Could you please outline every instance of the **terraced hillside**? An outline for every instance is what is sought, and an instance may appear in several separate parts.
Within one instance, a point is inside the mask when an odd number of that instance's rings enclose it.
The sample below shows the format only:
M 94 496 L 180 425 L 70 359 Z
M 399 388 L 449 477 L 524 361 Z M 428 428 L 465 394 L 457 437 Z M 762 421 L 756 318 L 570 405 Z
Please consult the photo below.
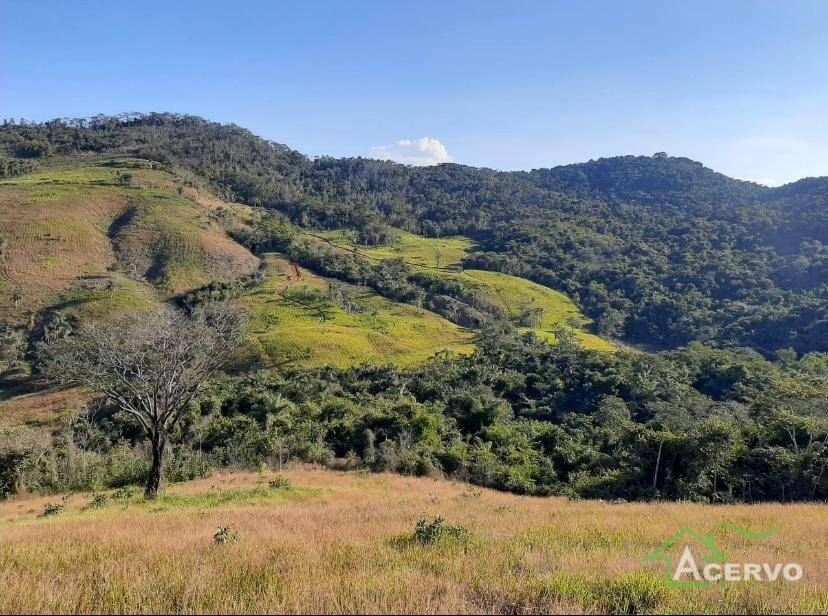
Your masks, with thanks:
M 561 328 L 575 335 L 585 347 L 599 350 L 610 351 L 616 348 L 614 344 L 584 330 L 590 321 L 581 312 L 571 299 L 564 294 L 539 284 L 514 276 L 497 272 L 478 270 L 465 270 L 460 266 L 463 260 L 474 247 L 474 243 L 471 239 L 461 236 L 445 238 L 428 238 L 401 231 L 397 242 L 390 246 L 368 247 L 357 245 L 354 232 L 339 230 L 311 234 L 346 250 L 353 251 L 372 259 L 402 258 L 410 265 L 442 276 L 459 279 L 473 286 L 483 297 L 501 307 L 515 325 L 523 331 L 533 331 L 542 338 L 555 342 L 555 330 Z

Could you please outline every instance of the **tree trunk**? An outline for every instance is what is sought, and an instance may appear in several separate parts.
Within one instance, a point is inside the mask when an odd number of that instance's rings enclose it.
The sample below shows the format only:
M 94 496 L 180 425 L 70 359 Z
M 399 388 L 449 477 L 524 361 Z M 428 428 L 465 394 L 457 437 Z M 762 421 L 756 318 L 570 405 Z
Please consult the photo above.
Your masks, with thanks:
M 145 490 L 145 498 L 150 499 L 154 499 L 158 494 L 161 484 L 162 472 L 166 443 L 166 436 L 160 433 L 156 433 L 151 437 L 152 453 L 152 466 Z
M 658 452 L 656 462 L 655 469 L 653 477 L 653 482 L 652 487 L 654 491 L 656 491 L 657 481 L 661 458 L 664 441 L 662 439 L 659 444 Z

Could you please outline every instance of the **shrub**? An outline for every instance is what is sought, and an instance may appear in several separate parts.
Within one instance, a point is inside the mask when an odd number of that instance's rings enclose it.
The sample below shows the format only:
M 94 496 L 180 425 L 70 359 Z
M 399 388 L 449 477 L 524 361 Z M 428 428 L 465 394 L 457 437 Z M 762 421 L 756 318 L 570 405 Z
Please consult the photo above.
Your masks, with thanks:
M 63 512 L 64 506 L 60 504 L 48 503 L 44 505 L 42 513 L 41 512 L 40 517 L 49 517 L 57 515 Z
M 229 527 L 225 526 L 226 527 L 219 527 L 214 534 L 214 542 L 217 544 L 226 544 L 238 541 L 238 532 L 233 530 Z
M 275 490 L 282 489 L 291 489 L 293 486 L 289 479 L 281 475 L 277 475 L 274 479 L 271 480 L 268 484 L 270 488 Z
M 471 534 L 465 527 L 458 525 L 446 525 L 443 517 L 439 516 L 430 522 L 424 518 L 419 520 L 416 525 L 414 533 L 414 540 L 423 545 L 431 545 L 447 539 L 464 541 L 471 538 Z
M 21 478 L 24 472 L 32 463 L 32 457 L 28 451 L 14 450 L 0 451 L 0 499 L 5 498 L 17 492 Z
M 96 509 L 105 508 L 108 504 L 108 498 L 106 494 L 99 493 L 93 494 L 92 499 L 88 506 L 84 509 Z
M 134 488 L 130 486 L 126 486 L 116 489 L 112 496 L 114 500 L 123 501 L 127 501 L 131 500 L 134 496 L 136 492 Z

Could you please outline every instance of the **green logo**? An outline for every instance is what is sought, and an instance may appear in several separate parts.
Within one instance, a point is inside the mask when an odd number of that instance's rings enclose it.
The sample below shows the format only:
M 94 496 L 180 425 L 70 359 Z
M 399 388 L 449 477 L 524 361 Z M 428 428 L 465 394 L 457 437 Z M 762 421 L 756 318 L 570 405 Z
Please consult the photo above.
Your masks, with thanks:
M 796 581 L 802 577 L 802 567 L 795 563 L 781 564 L 729 562 L 725 554 L 716 544 L 716 534 L 701 534 L 688 527 L 684 527 L 647 555 L 644 562 L 664 562 L 665 584 L 675 587 L 698 587 L 721 581 L 729 582 L 753 580 L 758 581 L 775 581 L 780 575 L 789 581 Z M 723 523 L 722 527 L 750 540 L 766 540 L 778 533 L 781 527 L 776 527 L 766 531 L 749 531 L 731 523 Z M 704 565 L 700 566 L 697 561 L 704 561 Z

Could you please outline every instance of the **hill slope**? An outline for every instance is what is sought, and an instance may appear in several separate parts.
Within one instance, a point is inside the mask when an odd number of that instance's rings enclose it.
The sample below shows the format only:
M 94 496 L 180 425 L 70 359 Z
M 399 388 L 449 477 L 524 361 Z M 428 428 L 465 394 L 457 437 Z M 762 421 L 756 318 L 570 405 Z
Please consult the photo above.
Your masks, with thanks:
M 264 367 L 295 365 L 310 366 L 330 365 L 345 367 L 365 362 L 388 363 L 405 366 L 420 363 L 438 351 L 471 352 L 473 334 L 426 310 L 390 301 L 364 287 L 358 287 L 316 275 L 305 269 L 294 268 L 299 274 L 298 279 L 284 255 L 270 253 L 265 256 L 265 281 L 240 299 L 239 303 L 249 309 L 252 316 L 249 326 L 252 343 L 250 360 Z M 337 302 L 332 295 L 333 290 L 340 296 L 347 295 L 349 303 Z
M 613 344 L 584 330 L 589 321 L 566 295 L 549 288 L 518 277 L 499 272 L 468 269 L 463 269 L 459 266 L 467 259 L 475 243 L 462 235 L 446 238 L 428 238 L 405 232 L 395 232 L 399 237 L 395 243 L 376 247 L 360 246 L 353 241 L 354 234 L 346 230 L 342 231 L 311 233 L 316 237 L 321 237 L 337 246 L 376 260 L 392 258 L 400 258 L 416 268 L 471 287 L 485 300 L 500 308 L 509 320 L 522 331 L 531 331 L 554 343 L 556 329 L 561 328 L 574 334 L 587 349 L 610 350 L 616 348 Z
M 828 350 L 828 201 L 824 180 L 807 180 L 774 190 L 725 177 L 687 159 L 666 156 L 613 158 L 552 169 L 510 173 L 453 165 L 417 168 L 364 159 L 310 159 L 285 146 L 263 140 L 234 125 L 224 126 L 191 116 L 151 114 L 20 125 L 7 124 L 0 129 L 0 172 L 11 175 L 67 157 L 125 154 L 156 160 L 202 177 L 226 198 L 282 212 L 301 226 L 322 229 L 365 226 L 381 222 L 426 236 L 469 235 L 484 254 L 471 255 L 468 269 L 493 269 L 532 280 L 568 294 L 603 333 L 659 348 L 671 348 L 695 340 L 723 346 L 751 346 L 768 355 L 789 346 L 801 353 Z
M 74 494 L 57 516 L 37 518 L 45 504 L 60 498 L 27 497 L 0 504 L 0 574 L 6 582 L 0 594 L 0 611 L 12 613 L 49 612 L 124 613 L 133 611 L 235 613 L 268 612 L 333 613 L 754 613 L 759 610 L 775 613 L 824 613 L 828 604 L 828 587 L 824 574 L 828 557 L 817 538 L 828 534 L 828 522 L 820 505 L 713 506 L 663 503 L 628 504 L 521 497 L 434 479 L 290 469 L 285 474 L 296 487 L 290 491 L 267 488 L 271 473 L 222 475 L 174 487 L 153 504 L 110 492 L 102 506 L 84 509 L 91 501 L 90 494 Z M 806 577 L 799 583 L 713 584 L 686 592 L 665 586 L 663 564 L 642 562 L 647 554 L 677 531 L 677 520 L 701 533 L 715 533 L 717 544 L 733 562 L 800 562 Z M 444 537 L 429 545 L 412 539 L 417 520 L 445 516 L 445 525 L 462 525 L 470 532 L 467 538 Z M 784 518 L 798 520 L 769 540 L 750 541 L 730 530 L 730 520 L 752 531 L 771 528 Z M 235 542 L 216 544 L 212 538 L 220 526 L 239 534 Z
M 232 281 L 255 273 L 261 280 L 238 301 L 252 310 L 249 361 L 262 367 L 333 364 L 342 367 L 364 361 L 391 362 L 409 366 L 443 350 L 470 352 L 473 334 L 426 310 L 386 300 L 372 291 L 324 279 L 303 268 L 300 279 L 287 284 L 290 266 L 284 255 L 266 254 L 262 260 L 230 236 L 258 216 L 249 206 L 227 203 L 151 161 L 136 159 L 104 159 L 27 175 L 0 180 L 0 236 L 3 245 L 0 260 L 0 323 L 28 329 L 32 338 L 47 336 L 50 318 L 99 319 L 125 312 L 148 309 L 206 285 Z M 333 284 L 355 297 L 346 310 L 326 296 Z
M 115 311 L 140 309 L 215 280 L 229 280 L 253 272 L 259 260 L 227 236 L 216 206 L 191 189 L 180 194 L 173 174 L 154 169 L 145 161 L 113 161 L 100 164 L 49 171 L 0 181 L 0 234 L 4 245 L 0 268 L 0 318 L 21 325 L 34 312 L 66 309 L 75 314 L 99 317 Z M 132 177 L 129 185 L 118 185 L 118 175 L 128 172 Z

